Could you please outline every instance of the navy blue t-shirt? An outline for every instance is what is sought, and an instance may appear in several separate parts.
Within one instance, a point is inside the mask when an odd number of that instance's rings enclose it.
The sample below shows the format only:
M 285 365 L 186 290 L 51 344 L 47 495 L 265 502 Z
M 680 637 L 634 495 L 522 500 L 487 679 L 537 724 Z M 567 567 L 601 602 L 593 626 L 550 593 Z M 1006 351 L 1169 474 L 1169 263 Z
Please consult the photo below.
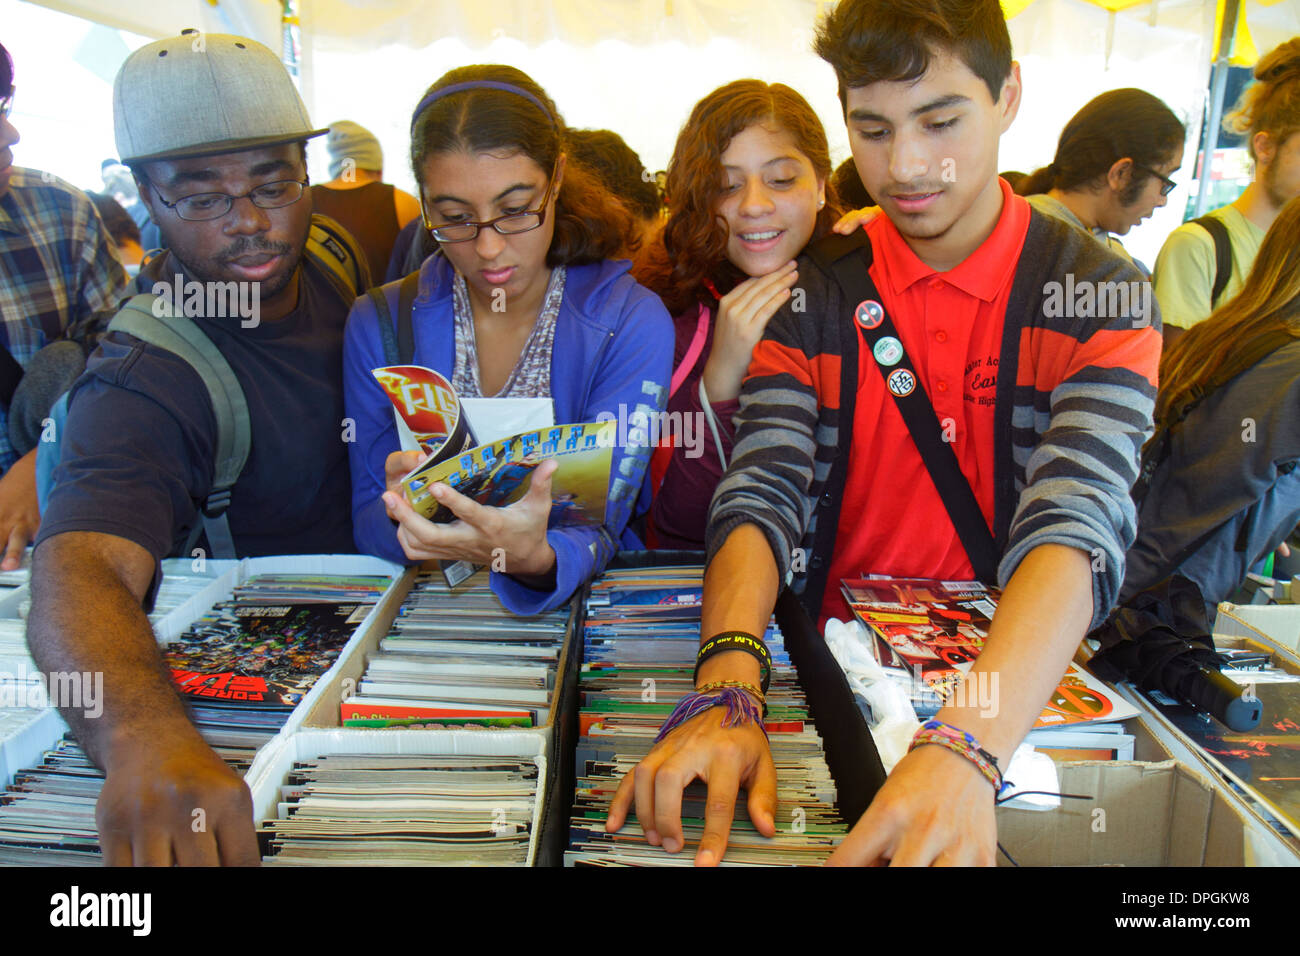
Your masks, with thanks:
M 342 387 L 342 334 L 350 306 L 316 265 L 303 256 L 297 308 L 283 319 L 243 329 L 239 318 L 197 320 L 228 361 L 246 396 L 251 424 L 251 449 L 227 513 L 237 553 L 242 557 L 275 554 L 355 552 L 351 522 L 350 484 Z M 212 483 L 218 429 L 207 390 L 198 374 L 182 359 L 116 331 L 104 337 L 72 392 L 61 457 L 36 543 L 63 532 L 98 532 L 130 539 L 159 559 L 182 551 Z M 177 270 L 170 254 L 152 261 L 137 280 L 140 291 L 151 291 L 155 281 L 171 282 Z

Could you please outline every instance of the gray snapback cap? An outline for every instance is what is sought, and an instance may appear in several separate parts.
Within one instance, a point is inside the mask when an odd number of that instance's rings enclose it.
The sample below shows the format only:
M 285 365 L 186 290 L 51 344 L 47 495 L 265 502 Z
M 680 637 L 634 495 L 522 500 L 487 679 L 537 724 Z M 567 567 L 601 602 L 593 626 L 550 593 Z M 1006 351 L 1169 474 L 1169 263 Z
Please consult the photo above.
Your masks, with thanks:
M 115 79 L 113 94 L 116 149 L 124 162 L 204 156 L 293 142 L 325 134 L 327 129 L 313 129 L 307 110 L 285 67 L 269 48 L 253 40 L 232 35 L 206 34 L 195 31 L 145 45 L 126 58 Z

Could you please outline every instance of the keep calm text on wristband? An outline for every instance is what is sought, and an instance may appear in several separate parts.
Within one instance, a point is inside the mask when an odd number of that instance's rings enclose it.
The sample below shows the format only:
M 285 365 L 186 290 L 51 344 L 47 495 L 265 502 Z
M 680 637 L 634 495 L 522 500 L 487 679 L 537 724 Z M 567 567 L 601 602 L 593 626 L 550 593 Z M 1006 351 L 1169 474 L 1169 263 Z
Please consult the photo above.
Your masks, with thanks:
M 713 636 L 702 644 L 699 650 L 694 675 L 697 683 L 700 668 L 708 659 L 717 654 L 729 651 L 743 651 L 755 657 L 760 662 L 761 676 L 761 691 L 765 696 L 770 684 L 772 664 L 771 654 L 763 641 L 754 635 L 738 631 L 725 631 Z

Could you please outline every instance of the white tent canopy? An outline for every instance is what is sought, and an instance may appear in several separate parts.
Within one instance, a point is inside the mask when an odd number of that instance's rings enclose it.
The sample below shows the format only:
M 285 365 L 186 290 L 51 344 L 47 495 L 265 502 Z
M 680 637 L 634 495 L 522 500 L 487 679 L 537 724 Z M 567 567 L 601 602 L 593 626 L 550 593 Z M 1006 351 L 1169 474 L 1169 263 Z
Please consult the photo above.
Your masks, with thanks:
M 449 68 L 475 62 L 506 62 L 527 71 L 549 92 L 570 126 L 615 129 L 637 150 L 650 170 L 665 167 L 680 125 L 697 99 L 727 81 L 746 76 L 786 83 L 805 95 L 824 120 L 835 161 L 849 155 L 832 72 L 810 49 L 813 25 L 829 0 L 425 0 L 297 0 L 301 21 L 302 93 L 317 124 L 350 118 L 374 130 L 386 150 L 386 178 L 409 190 L 414 186 L 405 158 L 409 112 L 426 86 Z M 1022 112 L 1002 142 L 1001 167 L 1028 170 L 1050 161 L 1061 126 L 1085 102 L 1107 89 L 1138 86 L 1162 98 L 1190 126 L 1181 185 L 1190 179 L 1212 56 L 1216 0 L 1003 0 L 1025 89 Z M 66 99 L 39 110 L 44 136 L 100 137 L 92 155 L 80 157 L 85 173 L 54 166 L 52 171 L 90 187 L 100 158 L 111 153 L 111 106 L 102 84 L 111 83 L 113 67 L 135 44 L 189 27 L 248 35 L 279 50 L 282 34 L 280 0 L 40 0 L 39 4 L 102 24 L 97 40 L 62 38 L 76 59 L 97 74 L 96 109 L 68 114 Z M 1263 51 L 1300 31 L 1300 1 L 1243 0 L 1242 31 Z M 1125 240 L 1149 264 L 1164 237 L 1180 221 L 1187 195 L 1185 186 L 1170 196 L 1170 204 Z M 19 110 L 30 109 L 33 70 L 57 80 L 53 51 L 42 51 L 39 59 L 11 46 L 20 74 Z M 312 174 L 324 174 L 324 147 L 312 148 Z M 28 4 L 1 0 L 0 7 L 23 8 Z M 31 152 L 19 161 L 41 166 Z
M 808 33 L 816 17 L 834 5 L 833 0 L 612 0 L 441 0 L 298 0 L 299 14 L 305 34 L 364 50 L 395 43 L 420 48 L 452 35 L 474 48 L 506 35 L 532 47 L 551 41 L 581 46 L 612 39 L 643 46 L 675 41 L 699 46 L 719 37 L 740 38 L 762 49 L 784 47 Z M 158 38 L 192 26 L 212 32 L 239 32 L 275 47 L 278 43 L 282 4 L 277 0 L 37 0 L 41 5 L 141 35 Z M 1270 48 L 1300 30 L 1300 10 L 1292 0 L 1244 0 L 1243 13 L 1258 50 Z M 1186 4 L 1173 0 L 1091 0 L 1090 5 L 1159 25 Z M 1027 9 L 1050 4 L 1054 0 L 1003 0 L 1013 19 Z M 1193 0 L 1196 7 L 1213 6 L 1216 0 Z

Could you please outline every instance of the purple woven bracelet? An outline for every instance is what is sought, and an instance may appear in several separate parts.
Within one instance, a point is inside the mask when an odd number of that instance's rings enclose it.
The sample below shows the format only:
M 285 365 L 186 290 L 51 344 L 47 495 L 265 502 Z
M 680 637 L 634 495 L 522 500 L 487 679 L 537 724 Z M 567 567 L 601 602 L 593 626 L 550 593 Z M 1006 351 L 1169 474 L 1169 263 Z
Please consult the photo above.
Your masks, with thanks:
M 728 710 L 722 725 L 728 727 L 750 722 L 757 723 L 767 737 L 760 707 L 748 694 L 737 688 L 729 687 L 718 692 L 709 694 L 691 693 L 682 698 L 663 724 L 655 742 L 659 742 L 678 726 L 713 707 L 725 705 Z

